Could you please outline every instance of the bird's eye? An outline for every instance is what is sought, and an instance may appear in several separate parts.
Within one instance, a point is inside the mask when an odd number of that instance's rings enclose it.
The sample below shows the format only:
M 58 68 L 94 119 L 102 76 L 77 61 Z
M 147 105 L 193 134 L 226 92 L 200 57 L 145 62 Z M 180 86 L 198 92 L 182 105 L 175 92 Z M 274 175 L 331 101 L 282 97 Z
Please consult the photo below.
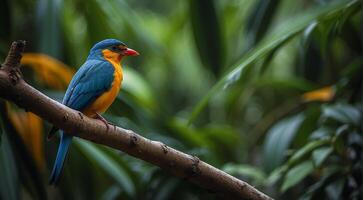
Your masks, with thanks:
M 118 47 L 116 46 L 112 46 L 112 50 L 116 51 L 117 49 L 118 51 Z

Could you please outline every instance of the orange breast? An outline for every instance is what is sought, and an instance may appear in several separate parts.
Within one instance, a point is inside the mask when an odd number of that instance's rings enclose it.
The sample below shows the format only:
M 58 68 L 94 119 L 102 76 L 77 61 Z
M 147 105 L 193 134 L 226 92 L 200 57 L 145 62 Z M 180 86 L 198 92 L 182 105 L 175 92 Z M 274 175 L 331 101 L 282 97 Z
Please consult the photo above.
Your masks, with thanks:
M 122 68 L 120 64 L 116 61 L 109 59 L 106 58 L 113 66 L 115 69 L 114 76 L 114 80 L 112 84 L 110 89 L 97 98 L 91 105 L 86 108 L 83 112 L 86 116 L 93 117 L 94 117 L 96 112 L 100 114 L 106 111 L 108 108 L 113 102 L 117 96 L 121 87 L 121 85 L 123 78 Z

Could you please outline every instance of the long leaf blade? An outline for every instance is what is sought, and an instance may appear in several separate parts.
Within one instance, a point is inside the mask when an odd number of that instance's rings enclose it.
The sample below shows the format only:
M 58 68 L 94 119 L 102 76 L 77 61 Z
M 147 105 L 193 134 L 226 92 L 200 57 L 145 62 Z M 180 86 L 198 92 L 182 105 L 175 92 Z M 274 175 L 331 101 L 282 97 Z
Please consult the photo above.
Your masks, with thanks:
M 336 1 L 322 7 L 316 8 L 310 11 L 292 18 L 286 21 L 274 30 L 253 49 L 239 60 L 236 64 L 231 67 L 231 71 L 224 75 L 207 93 L 197 104 L 190 115 L 188 123 L 190 123 L 195 120 L 208 103 L 211 97 L 221 90 L 238 81 L 244 71 L 246 71 L 246 68 L 256 61 L 263 58 L 271 52 L 277 47 L 281 44 L 303 32 L 304 29 L 308 27 L 312 23 L 322 23 L 328 18 L 337 13 L 343 10 L 353 6 L 357 6 L 359 4 L 357 0 L 351 1 Z
M 106 173 L 107 173 L 117 181 L 122 188 L 129 196 L 133 196 L 135 193 L 135 187 L 132 183 L 132 181 L 128 174 L 117 164 L 118 163 L 108 156 L 96 146 L 93 144 L 84 140 L 76 139 L 75 142 L 76 144 L 80 149 L 86 156 L 88 158 L 94 161 L 104 169 Z

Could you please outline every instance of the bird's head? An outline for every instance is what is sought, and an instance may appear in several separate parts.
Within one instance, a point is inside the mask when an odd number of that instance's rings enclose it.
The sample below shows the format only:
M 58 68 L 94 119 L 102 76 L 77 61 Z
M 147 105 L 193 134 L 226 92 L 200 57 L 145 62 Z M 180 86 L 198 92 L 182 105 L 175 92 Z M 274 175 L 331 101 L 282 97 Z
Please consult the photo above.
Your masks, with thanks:
M 100 57 L 106 59 L 110 59 L 115 62 L 119 63 L 123 57 L 128 56 L 136 56 L 140 54 L 136 51 L 130 48 L 128 48 L 126 44 L 118 40 L 114 39 L 105 39 L 95 44 L 90 51 L 90 56 L 93 57 Z

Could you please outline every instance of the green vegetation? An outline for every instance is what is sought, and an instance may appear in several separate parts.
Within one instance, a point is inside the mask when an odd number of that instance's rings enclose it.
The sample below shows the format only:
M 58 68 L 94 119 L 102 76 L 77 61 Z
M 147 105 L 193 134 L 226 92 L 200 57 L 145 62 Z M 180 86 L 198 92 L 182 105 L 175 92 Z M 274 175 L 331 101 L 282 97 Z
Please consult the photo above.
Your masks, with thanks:
M 31 59 L 35 56 L 29 53 L 23 63 L 24 78 L 33 86 L 52 98 L 61 101 L 68 81 L 73 72 L 84 62 L 90 48 L 95 42 L 107 38 L 118 38 L 142 55 L 124 61 L 124 76 L 123 89 L 115 102 L 104 115 L 112 123 L 135 131 L 150 139 L 158 140 L 174 148 L 193 155 L 251 184 L 276 199 L 362 199 L 362 150 L 363 146 L 362 125 L 362 6 L 359 0 L 294 1 L 288 0 L 228 0 L 171 1 L 91 0 L 29 0 L 3 0 L 0 9 L 0 58 L 4 59 L 12 40 L 27 39 L 27 52 L 46 54 L 66 64 L 65 66 L 51 59 Z M 59 187 L 53 189 L 46 184 L 55 156 L 59 140 L 46 141 L 45 136 L 50 129 L 50 124 L 7 103 L 0 102 L 0 199 L 109 199 L 215 199 L 214 195 L 185 181 L 177 178 L 156 167 L 109 148 L 79 139 L 74 139 Z

